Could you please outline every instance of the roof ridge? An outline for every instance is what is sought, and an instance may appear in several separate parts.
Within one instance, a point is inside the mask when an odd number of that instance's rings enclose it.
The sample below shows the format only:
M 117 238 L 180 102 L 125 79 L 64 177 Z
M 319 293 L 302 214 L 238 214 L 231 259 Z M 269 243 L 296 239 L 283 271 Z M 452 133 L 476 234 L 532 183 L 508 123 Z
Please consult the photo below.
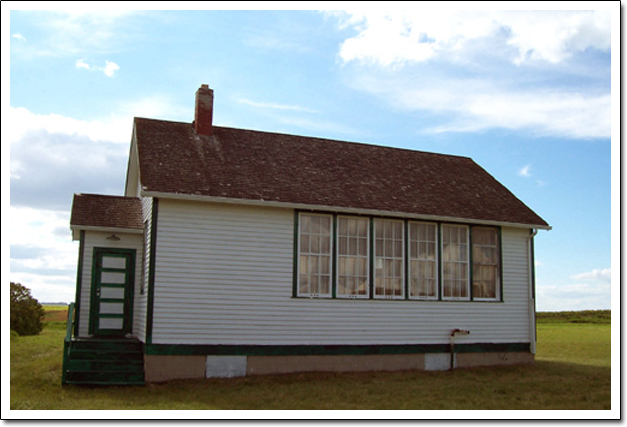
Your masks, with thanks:
M 315 140 L 322 142 L 329 142 L 345 144 L 353 144 L 361 146 L 375 147 L 387 150 L 403 151 L 441 157 L 465 159 L 472 161 L 472 157 L 454 154 L 447 154 L 409 148 L 399 147 L 395 147 L 378 143 L 370 143 L 337 139 L 317 136 L 313 136 L 301 135 L 289 133 L 254 129 L 240 128 L 229 126 L 221 126 L 213 125 L 214 130 L 218 129 L 258 133 L 268 135 L 277 135 L 304 139 Z M 184 125 L 192 127 L 194 123 L 160 119 L 156 119 L 141 117 L 135 117 L 134 119 Z M 201 137 L 202 135 L 197 135 Z

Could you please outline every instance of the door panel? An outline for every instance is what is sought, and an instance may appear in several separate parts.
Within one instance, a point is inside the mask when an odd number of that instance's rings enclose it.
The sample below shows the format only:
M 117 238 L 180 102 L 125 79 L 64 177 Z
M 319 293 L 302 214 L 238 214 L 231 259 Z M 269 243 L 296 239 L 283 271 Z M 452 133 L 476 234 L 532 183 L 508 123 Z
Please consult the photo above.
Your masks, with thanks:
M 135 250 L 127 249 L 95 248 L 93 262 L 91 305 L 90 320 L 90 333 L 96 336 L 122 336 L 131 332 L 132 318 L 132 304 L 134 284 Z

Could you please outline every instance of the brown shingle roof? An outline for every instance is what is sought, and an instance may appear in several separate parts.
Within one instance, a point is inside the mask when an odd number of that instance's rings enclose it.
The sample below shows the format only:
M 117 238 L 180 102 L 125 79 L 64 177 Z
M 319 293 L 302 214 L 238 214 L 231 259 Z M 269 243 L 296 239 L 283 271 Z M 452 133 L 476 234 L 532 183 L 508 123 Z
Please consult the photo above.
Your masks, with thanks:
M 184 194 L 331 207 L 382 211 L 430 216 L 547 226 L 548 224 L 470 158 L 317 138 L 214 126 L 212 136 L 197 136 L 192 124 L 148 119 L 135 118 L 135 130 L 138 149 L 141 184 L 147 192 Z
M 88 227 L 109 228 L 132 229 L 142 230 L 143 228 L 141 200 L 137 198 L 110 196 L 87 194 L 74 194 L 70 223 L 72 227 Z

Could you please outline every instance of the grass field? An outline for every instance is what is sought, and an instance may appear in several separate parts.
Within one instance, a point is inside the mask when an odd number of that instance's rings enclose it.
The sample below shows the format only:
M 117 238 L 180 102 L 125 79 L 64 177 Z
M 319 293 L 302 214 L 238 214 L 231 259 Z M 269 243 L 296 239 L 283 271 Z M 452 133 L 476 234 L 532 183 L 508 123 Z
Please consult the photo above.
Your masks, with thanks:
M 343 409 L 443 410 L 458 409 L 477 410 L 610 409 L 611 391 L 610 351 L 611 347 L 609 313 L 591 312 L 587 324 L 585 315 L 538 316 L 538 337 L 536 361 L 535 365 L 465 369 L 437 372 L 410 371 L 389 373 L 316 373 L 264 376 L 230 379 L 183 380 L 137 387 L 97 387 L 61 386 L 62 349 L 66 322 L 58 320 L 60 307 L 51 306 L 45 329 L 39 336 L 11 338 L 10 406 L 12 410 L 53 409 L 163 410 L 242 409 L 306 409 L 310 410 Z

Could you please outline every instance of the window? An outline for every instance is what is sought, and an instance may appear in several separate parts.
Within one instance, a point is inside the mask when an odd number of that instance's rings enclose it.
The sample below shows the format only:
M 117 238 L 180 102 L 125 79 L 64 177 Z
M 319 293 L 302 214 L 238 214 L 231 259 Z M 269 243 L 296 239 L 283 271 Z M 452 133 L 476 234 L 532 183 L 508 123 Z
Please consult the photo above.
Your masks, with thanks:
M 421 299 L 438 299 L 437 259 L 437 224 L 431 223 L 409 222 L 409 297 Z
M 473 299 L 482 299 L 489 300 L 500 299 L 500 271 L 499 239 L 498 230 L 495 228 L 473 227 L 472 234 L 473 284 Z
M 299 297 L 308 297 L 366 299 L 394 299 L 464 301 L 502 301 L 501 238 L 499 228 L 480 225 L 473 226 L 469 225 L 386 218 L 376 218 L 346 214 L 336 214 L 301 212 L 297 216 L 294 281 L 293 295 Z
M 298 296 L 331 296 L 331 262 L 332 240 L 332 215 L 327 215 L 301 213 L 299 223 L 299 264 L 298 287 Z
M 375 237 L 374 245 L 375 253 L 374 265 L 375 275 L 375 281 L 374 298 L 404 298 L 404 270 L 403 266 L 404 254 L 404 221 L 400 220 L 374 219 Z
M 442 249 L 442 299 L 469 299 L 469 253 L 468 249 L 469 239 L 467 226 L 442 224 L 442 237 L 441 241 Z
M 337 243 L 337 296 L 341 297 L 356 298 L 360 297 L 365 298 L 369 297 L 369 219 L 361 217 L 348 217 L 338 216 Z

